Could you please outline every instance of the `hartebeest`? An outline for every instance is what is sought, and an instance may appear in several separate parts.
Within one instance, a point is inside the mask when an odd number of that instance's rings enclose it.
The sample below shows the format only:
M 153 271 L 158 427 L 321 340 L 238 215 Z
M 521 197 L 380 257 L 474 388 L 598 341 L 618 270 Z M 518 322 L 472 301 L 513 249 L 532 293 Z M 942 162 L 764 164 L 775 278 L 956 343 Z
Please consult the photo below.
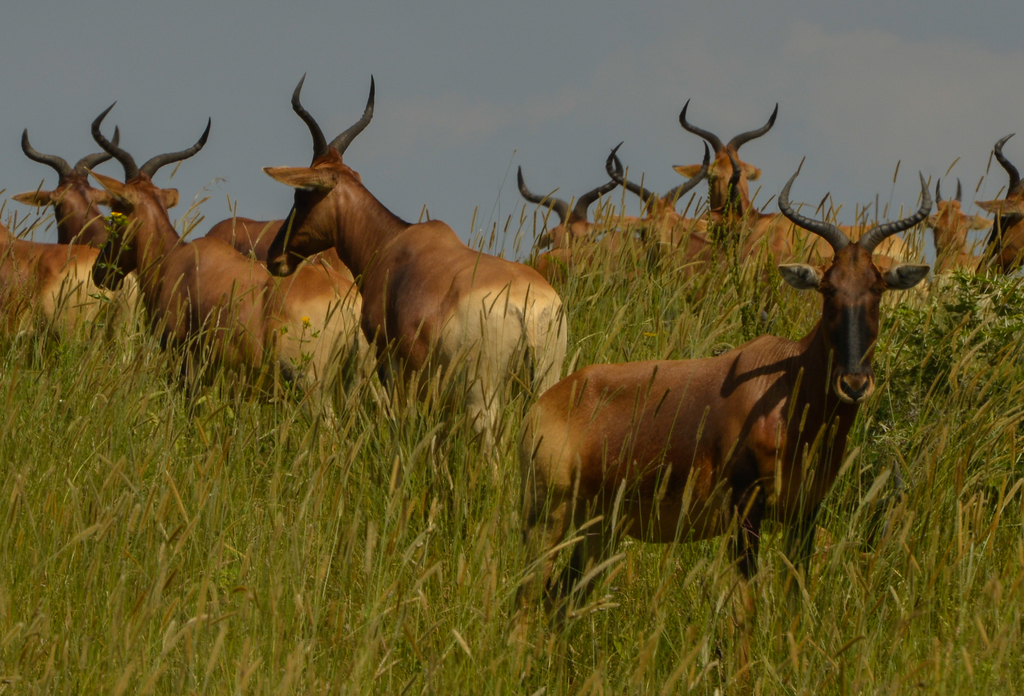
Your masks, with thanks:
M 624 168 L 617 155 L 621 142 L 611 152 L 606 160 L 606 170 L 614 181 L 640 198 L 645 215 L 634 223 L 641 228 L 641 238 L 656 245 L 659 256 L 669 253 L 681 253 L 684 263 L 708 260 L 712 247 L 706 235 L 706 220 L 702 218 L 687 218 L 679 214 L 676 209 L 677 202 L 697 185 L 707 174 L 710 163 L 710 152 L 706 143 L 704 159 L 701 168 L 687 181 L 660 195 L 626 178 Z
M 764 519 L 786 523 L 790 558 L 797 564 L 806 561 L 812 547 L 817 512 L 840 470 L 848 434 L 859 406 L 876 389 L 871 359 L 879 329 L 880 300 L 884 291 L 908 289 L 922 280 L 930 269 L 922 265 L 895 266 L 883 274 L 872 261 L 872 253 L 883 239 L 924 221 L 932 204 L 922 175 L 922 206 L 912 217 L 874 227 L 857 242 L 851 242 L 837 226 L 803 217 L 790 208 L 789 193 L 799 169 L 779 194 L 780 211 L 796 225 L 824 239 L 835 252 L 828 268 L 788 263 L 778 267 L 785 281 L 798 290 L 816 289 L 823 299 L 820 321 L 799 341 L 764 335 L 715 358 L 595 365 L 576 371 L 542 395 L 526 416 L 519 450 L 524 541 L 539 570 L 524 580 L 519 602 L 529 604 L 545 591 L 548 611 L 589 588 L 576 586 L 584 574 L 612 554 L 622 534 L 653 542 L 701 540 L 736 531 L 735 555 L 743 579 L 755 575 L 760 528 Z M 556 549 L 573 524 L 581 531 L 570 561 L 558 581 L 549 582 Z
M 389 211 L 363 186 L 360 176 L 342 161 L 343 152 L 365 124 L 361 120 L 328 144 L 314 118 L 301 107 L 296 109 L 314 137 L 312 166 L 266 168 L 267 175 L 295 189 L 293 209 L 270 249 L 270 271 L 283 276 L 294 272 L 300 259 L 333 246 L 361 283 L 363 332 L 384 359 L 385 374 L 407 381 L 435 368 L 448 373 L 456 369 L 467 377 L 465 403 L 469 419 L 487 442 L 492 441 L 500 410 L 499 398 L 509 370 L 524 350 L 532 369 L 533 383 L 527 386 L 536 394 L 559 379 L 566 348 L 565 318 L 559 296 L 534 269 L 469 249 L 449 226 L 437 220 L 416 224 L 405 222 Z
M 588 208 L 603 195 L 612 191 L 617 185 L 613 180 L 582 194 L 571 209 L 569 203 L 550 194 L 543 196 L 532 193 L 526 186 L 521 167 L 516 172 L 519 190 L 525 200 L 538 205 L 547 207 L 558 216 L 558 225 L 538 235 L 534 244 L 535 252 L 551 246 L 551 249 L 537 254 L 533 261 L 534 268 L 549 282 L 564 278 L 565 273 L 578 265 L 592 263 L 601 252 L 605 262 L 613 264 L 625 240 L 617 231 L 608 231 L 598 244 L 596 226 L 588 220 Z
M 93 275 L 98 286 L 116 287 L 125 273 L 136 271 L 152 328 L 160 333 L 161 343 L 186 346 L 190 352 L 209 347 L 221 366 L 252 374 L 262 374 L 269 361 L 288 379 L 307 378 L 322 382 L 333 368 L 335 345 L 349 345 L 358 351 L 358 298 L 351 283 L 324 268 L 303 264 L 294 277 L 283 281 L 271 276 L 264 265 L 244 256 L 220 239 L 200 238 L 190 243 L 181 240 L 168 219 L 166 203 L 169 194 L 152 183 L 152 176 L 164 165 L 194 156 L 207 141 L 210 125 L 194 146 L 181 152 L 158 155 L 139 167 L 129 153 L 105 139 L 99 128 L 110 107 L 94 120 L 91 131 L 96 142 L 123 165 L 126 182 L 92 172 L 111 197 L 111 208 L 127 217 L 123 230 L 113 235 L 101 249 Z
M 29 159 L 47 165 L 56 171 L 59 177 L 57 185 L 53 190 L 38 190 L 15 195 L 13 200 L 38 207 L 54 206 L 59 244 L 85 244 L 98 248 L 106 241 L 105 222 L 98 206 L 109 204 L 109 197 L 106 192 L 92 187 L 88 180 L 89 170 L 111 158 L 105 151 L 81 158 L 72 168 L 62 157 L 40 153 L 30 143 L 27 129 L 24 130 L 21 142 L 23 151 Z M 116 144 L 119 140 L 119 133 L 116 128 L 112 141 Z
M 979 207 L 995 215 L 992 231 L 987 243 L 986 253 L 986 263 L 999 267 L 1005 273 L 1009 273 L 1019 268 L 1024 262 L 1024 184 L 1017 169 L 1004 155 L 1002 149 L 1005 144 L 1014 134 L 1010 134 L 999 140 L 994 147 L 994 155 L 1009 177 L 1009 184 L 1004 198 L 990 201 L 976 202 Z
M 45 244 L 20 239 L 11 234 L 7 228 L 0 224 L 0 331 L 13 334 L 39 327 L 64 337 L 88 322 L 93 322 L 104 308 L 110 306 L 111 294 L 94 286 L 91 273 L 98 254 L 98 249 L 83 245 Z
M 992 225 L 992 221 L 977 215 L 969 216 L 961 212 L 962 190 L 961 183 L 958 178 L 955 198 L 945 201 L 941 195 L 941 181 L 937 181 L 935 193 L 936 212 L 930 215 L 925 225 L 932 230 L 936 253 L 936 259 L 933 272 L 937 276 L 947 274 L 956 269 L 977 270 L 981 258 L 967 251 L 967 235 L 969 231 L 986 230 Z

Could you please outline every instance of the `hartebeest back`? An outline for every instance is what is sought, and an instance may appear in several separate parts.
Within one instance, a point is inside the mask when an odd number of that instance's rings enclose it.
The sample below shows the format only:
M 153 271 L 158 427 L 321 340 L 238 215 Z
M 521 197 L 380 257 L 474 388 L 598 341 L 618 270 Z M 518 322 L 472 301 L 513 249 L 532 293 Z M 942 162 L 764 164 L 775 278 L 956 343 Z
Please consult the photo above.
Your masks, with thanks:
M 191 351 L 210 346 L 217 361 L 223 366 L 260 376 L 270 360 L 289 380 L 307 376 L 317 383 L 334 371 L 334 346 L 343 344 L 359 351 L 357 324 L 358 298 L 351 283 L 325 268 L 304 265 L 294 277 L 283 281 L 271 276 L 263 264 L 247 258 L 222 240 L 202 237 L 188 244 L 179 238 L 167 216 L 167 192 L 155 186 L 151 177 L 164 165 L 193 156 L 206 142 L 210 125 L 196 144 L 187 150 L 155 157 L 139 168 L 130 154 L 104 138 L 99 127 L 109 108 L 93 122 L 93 136 L 103 148 L 121 162 L 125 172 L 125 183 L 92 172 L 111 196 L 111 207 L 128 218 L 124 228 L 102 247 L 93 275 L 98 285 L 114 288 L 125 274 L 136 270 L 151 325 L 160 335 L 162 344 L 186 345 Z
M 1009 134 L 997 142 L 994 147 L 994 156 L 1010 177 L 1006 194 L 1003 199 L 975 202 L 979 207 L 995 215 L 993 228 L 987 243 L 985 263 L 1000 268 L 1005 274 L 1017 270 L 1024 262 L 1024 206 L 1024 182 L 1021 178 L 1017 169 L 1003 154 L 1003 146 L 1015 134 Z
M 81 158 L 72 168 L 62 157 L 39 153 L 31 146 L 27 128 L 23 133 L 21 143 L 23 151 L 29 159 L 47 165 L 56 171 L 59 177 L 57 185 L 53 190 L 38 190 L 15 195 L 13 200 L 38 207 L 53 205 L 57 224 L 58 244 L 85 244 L 98 248 L 106 241 L 106 231 L 103 215 L 99 209 L 99 205 L 109 205 L 109 197 L 106 192 L 92 187 L 88 180 L 89 170 L 110 159 L 110 155 L 104 151 Z M 112 142 L 116 144 L 119 140 L 119 132 L 116 128 Z
M 313 162 L 310 167 L 281 167 L 264 169 L 272 178 L 295 188 L 293 209 L 270 249 L 270 271 L 284 276 L 293 272 L 300 259 L 333 246 L 359 280 L 363 298 L 361 326 L 394 376 L 404 380 L 436 368 L 447 372 L 457 367 L 468 379 L 465 403 L 470 421 L 491 441 L 501 408 L 500 399 L 509 369 L 525 349 L 533 368 L 534 383 L 530 387 L 538 393 L 559 379 L 566 346 L 565 320 L 558 295 L 534 269 L 469 249 L 448 225 L 436 220 L 413 225 L 392 214 L 363 186 L 360 176 L 342 161 L 343 153 L 368 120 L 368 114 L 329 144 L 315 120 L 302 107 L 297 109 L 314 138 Z
M 755 574 L 761 521 L 773 519 L 788 525 L 790 555 L 797 564 L 807 558 L 813 540 L 815 517 L 841 466 L 847 437 L 860 404 L 871 395 L 876 384 L 871 362 L 878 331 L 881 295 L 887 290 L 911 288 L 927 275 L 928 266 L 896 266 L 883 274 L 872 261 L 872 252 L 885 238 L 924 221 L 932 204 L 922 175 L 922 206 L 912 217 L 873 228 L 857 242 L 851 242 L 838 227 L 797 215 L 788 204 L 795 173 L 779 195 L 779 207 L 792 223 L 824 239 L 835 252 L 828 268 L 799 264 L 779 265 L 784 280 L 796 289 L 816 289 L 822 296 L 821 320 L 798 342 L 765 335 L 715 358 L 588 366 L 564 379 L 540 397 L 526 417 L 519 451 L 522 481 L 524 541 L 540 569 L 525 581 L 519 600 L 526 602 L 545 590 L 548 609 L 568 598 L 589 566 L 595 567 L 612 553 L 622 533 L 655 543 L 705 539 L 736 530 L 736 557 L 744 579 Z M 571 526 L 582 527 L 588 523 L 560 580 L 549 584 L 556 549 Z

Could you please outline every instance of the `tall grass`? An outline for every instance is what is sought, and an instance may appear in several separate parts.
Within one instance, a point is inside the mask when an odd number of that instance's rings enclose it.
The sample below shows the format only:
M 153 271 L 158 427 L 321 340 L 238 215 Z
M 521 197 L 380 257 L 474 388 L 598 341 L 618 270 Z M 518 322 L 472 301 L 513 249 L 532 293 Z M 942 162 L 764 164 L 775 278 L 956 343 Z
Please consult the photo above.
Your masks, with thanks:
M 520 642 L 508 642 L 511 600 L 527 565 L 520 539 L 518 462 L 514 453 L 522 404 L 511 402 L 497 453 L 497 477 L 461 411 L 444 412 L 436 400 L 384 402 L 370 398 L 369 384 L 354 384 L 341 399 L 335 419 L 324 419 L 298 397 L 273 398 L 234 388 L 230 375 L 220 375 L 195 399 L 179 388 L 168 357 L 145 332 L 90 332 L 58 342 L 42 337 L 7 338 L 0 347 L 0 693 L 494 693 L 525 694 L 716 693 L 734 682 L 730 598 L 736 581 L 727 539 L 663 547 L 625 541 L 622 559 L 605 574 L 590 603 L 557 634 L 538 625 Z M 824 505 L 816 554 L 801 587 L 802 610 L 787 611 L 788 572 L 778 530 L 769 526 L 762 544 L 750 683 L 756 693 L 1007 693 L 1024 680 L 1021 626 L 1024 574 L 1021 351 L 1024 292 L 1014 280 L 961 277 L 929 294 L 904 293 L 883 308 L 883 331 L 875 359 L 880 386 L 854 428 L 844 472 Z M 574 276 L 559 288 L 568 309 L 571 364 L 707 356 L 765 331 L 796 339 L 816 322 L 821 300 L 789 290 L 759 265 L 729 265 L 691 276 L 638 254 L 612 274 L 598 267 Z

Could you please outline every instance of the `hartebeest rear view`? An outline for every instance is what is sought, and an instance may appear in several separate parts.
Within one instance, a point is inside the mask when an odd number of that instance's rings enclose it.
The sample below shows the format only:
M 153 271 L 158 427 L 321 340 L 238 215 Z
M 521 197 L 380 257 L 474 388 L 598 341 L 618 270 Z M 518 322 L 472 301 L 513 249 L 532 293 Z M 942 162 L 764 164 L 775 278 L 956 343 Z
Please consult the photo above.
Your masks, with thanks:
M 589 588 L 577 586 L 583 575 L 609 557 L 623 533 L 652 543 L 698 540 L 735 532 L 735 557 L 744 580 L 755 575 L 761 523 L 771 519 L 787 524 L 789 555 L 797 565 L 806 560 L 812 547 L 817 512 L 840 470 L 848 434 L 860 404 L 872 395 L 876 384 L 871 362 L 879 327 L 880 300 L 885 291 L 912 288 L 928 274 L 927 265 L 896 266 L 883 274 L 872 261 L 872 253 L 884 239 L 924 221 L 932 204 L 922 175 L 922 206 L 912 217 L 874 227 L 857 242 L 851 242 L 837 226 L 800 216 L 789 205 L 789 193 L 799 169 L 780 192 L 779 207 L 789 220 L 825 240 L 835 252 L 827 269 L 803 264 L 779 265 L 784 280 L 798 290 L 815 289 L 822 295 L 821 320 L 798 342 L 765 335 L 715 358 L 588 366 L 564 379 L 542 395 L 526 416 L 519 452 L 522 481 L 522 526 L 530 560 L 540 568 L 525 580 L 519 599 L 528 604 L 544 592 L 549 611 Z M 557 581 L 549 582 L 556 549 L 572 525 L 583 530 L 567 567 Z
M 359 280 L 363 299 L 361 326 L 385 362 L 385 373 L 407 381 L 436 369 L 448 374 L 455 368 L 467 378 L 465 404 L 470 420 L 487 441 L 492 441 L 501 408 L 500 398 L 512 367 L 524 351 L 534 379 L 527 387 L 536 394 L 559 379 L 566 348 L 566 330 L 560 297 L 534 269 L 469 249 L 448 225 L 436 220 L 413 225 L 392 214 L 363 186 L 360 176 L 342 161 L 343 153 L 365 124 L 366 116 L 329 143 L 311 115 L 299 106 L 296 110 L 310 129 L 315 144 L 310 167 L 281 167 L 264 169 L 272 178 L 295 188 L 293 209 L 270 249 L 270 271 L 282 275 L 293 273 L 301 259 L 333 246 Z
M 219 365 L 253 375 L 263 375 L 265 367 L 276 367 L 289 380 L 308 378 L 314 383 L 322 381 L 336 370 L 335 346 L 348 346 L 358 352 L 360 343 L 357 327 L 358 298 L 351 283 L 328 269 L 304 264 L 295 276 L 284 281 L 272 277 L 263 264 L 245 257 L 223 240 L 202 237 L 188 244 L 179 238 L 168 218 L 166 200 L 178 194 L 154 186 L 152 176 L 164 165 L 191 157 L 205 145 L 210 125 L 192 149 L 153 157 L 139 168 L 130 154 L 106 139 L 99 128 L 110 107 L 92 123 L 93 139 L 124 166 L 125 182 L 93 173 L 110 195 L 112 208 L 126 217 L 125 226 L 102 247 L 94 272 L 95 283 L 104 287 L 116 287 L 125 273 L 136 271 L 151 325 L 163 343 L 187 347 L 189 357 L 209 347 Z

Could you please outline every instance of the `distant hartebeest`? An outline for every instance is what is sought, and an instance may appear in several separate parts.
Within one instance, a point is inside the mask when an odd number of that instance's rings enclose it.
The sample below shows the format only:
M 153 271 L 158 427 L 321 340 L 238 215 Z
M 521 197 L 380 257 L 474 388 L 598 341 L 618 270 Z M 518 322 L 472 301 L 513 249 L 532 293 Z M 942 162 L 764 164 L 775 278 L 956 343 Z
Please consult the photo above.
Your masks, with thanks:
M 24 153 L 30 159 L 50 167 L 58 173 L 59 179 L 56 187 L 52 190 L 38 190 L 15 195 L 13 200 L 38 207 L 53 205 L 57 224 L 58 244 L 82 244 L 99 248 L 106 240 L 105 222 L 98 205 L 109 205 L 109 197 L 106 192 L 92 187 L 88 180 L 89 170 L 111 158 L 105 151 L 81 158 L 72 168 L 62 157 L 37 152 L 29 142 L 28 129 L 23 132 L 21 144 Z M 116 145 L 119 139 L 119 131 L 115 129 L 113 141 Z
M 325 380 L 334 368 L 335 345 L 350 345 L 358 351 L 358 298 L 351 283 L 324 268 L 303 264 L 293 278 L 282 281 L 270 275 L 264 265 L 245 257 L 221 239 L 200 238 L 190 243 L 180 240 L 167 215 L 168 192 L 153 185 L 152 177 L 162 166 L 191 157 L 205 145 L 210 125 L 194 146 L 181 152 L 158 155 L 139 167 L 130 154 L 107 140 L 99 128 L 110 107 L 93 122 L 92 133 L 97 143 L 123 165 L 126 182 L 92 172 L 111 197 L 112 208 L 126 217 L 125 227 L 101 248 L 93 275 L 97 285 L 116 288 L 124 274 L 136 271 L 152 328 L 159 333 L 163 345 L 187 346 L 191 357 L 197 349 L 210 348 L 219 365 L 259 376 L 269 364 L 289 379 L 310 378 L 315 382 Z
M 697 185 L 707 174 L 710 163 L 710 152 L 706 143 L 704 160 L 700 169 L 687 181 L 660 195 L 626 178 L 623 166 L 617 155 L 621 142 L 611 152 L 606 160 L 606 170 L 614 181 L 640 198 L 645 214 L 641 219 L 630 220 L 640 227 L 642 240 L 655 244 L 659 256 L 680 253 L 685 264 L 709 259 L 712 246 L 706 235 L 707 220 L 703 218 L 687 218 L 679 214 L 676 209 L 677 202 Z
M 1002 149 L 1004 145 L 1014 134 L 1010 134 L 998 141 L 994 147 L 994 155 L 1009 176 L 1009 184 L 1004 198 L 990 201 L 976 202 L 979 207 L 995 215 L 993 228 L 987 243 L 986 253 L 986 263 L 998 267 L 1006 274 L 1018 270 L 1024 261 L 1024 184 L 1017 169 L 1004 155 Z
M 559 379 L 566 348 L 566 327 L 560 297 L 534 269 L 469 249 L 449 226 L 437 220 L 412 225 L 391 213 L 363 186 L 360 176 L 341 161 L 343 153 L 362 126 L 360 121 L 328 144 L 313 116 L 300 107 L 296 109 L 314 136 L 312 166 L 265 168 L 273 179 L 295 188 L 293 210 L 269 250 L 270 271 L 283 276 L 292 273 L 301 259 L 332 246 L 360 281 L 363 331 L 384 361 L 385 376 L 411 381 L 436 368 L 448 374 L 456 370 L 467 377 L 465 403 L 468 417 L 487 444 L 493 441 L 500 412 L 500 395 L 518 358 L 525 351 L 526 364 L 532 368 L 532 383 L 525 386 L 536 394 Z
M 871 228 L 858 242 L 851 242 L 837 226 L 803 217 L 790 208 L 789 193 L 799 168 L 779 195 L 779 208 L 793 223 L 826 240 L 835 252 L 828 268 L 788 263 L 778 267 L 786 282 L 799 290 L 816 289 L 823 298 L 820 322 L 799 342 L 765 335 L 714 358 L 588 366 L 562 380 L 539 398 L 525 418 L 519 452 L 522 488 L 524 541 L 538 570 L 522 581 L 520 605 L 530 605 L 544 592 L 548 611 L 585 596 L 589 586 L 577 587 L 586 572 L 592 580 L 623 534 L 648 541 L 666 543 L 704 539 L 736 532 L 735 554 L 742 579 L 754 577 L 762 521 L 773 520 L 787 524 L 788 555 L 798 567 L 812 552 L 816 513 L 841 468 L 848 434 L 860 404 L 872 395 L 876 385 L 871 363 L 879 328 L 880 299 L 885 291 L 911 288 L 927 275 L 928 265 L 895 266 L 883 273 L 873 262 L 872 253 L 883 239 L 924 221 L 932 204 L 922 175 L 922 206 L 912 217 Z M 556 582 L 549 581 L 557 550 L 572 525 L 581 531 L 570 561 Z M 744 588 L 740 620 L 754 607 Z
M 623 240 L 618 232 L 609 230 L 599 242 L 596 236 L 595 224 L 588 220 L 588 208 L 603 195 L 612 191 L 617 185 L 613 180 L 581 195 L 571 209 L 567 202 L 550 194 L 543 196 L 532 193 L 526 186 L 521 167 L 518 168 L 517 177 L 519 190 L 524 199 L 535 204 L 547 207 L 558 216 L 559 224 L 537 236 L 534 246 L 535 250 L 551 247 L 549 251 L 538 253 L 533 262 L 534 268 L 550 282 L 563 278 L 566 272 L 578 265 L 592 263 L 601 250 L 607 253 L 606 263 L 614 264 Z
M 969 216 L 962 212 L 962 187 L 958 178 L 955 199 L 943 200 L 941 193 L 941 182 L 937 180 L 935 194 L 936 212 L 930 215 L 925 225 L 932 230 L 936 252 L 936 260 L 932 272 L 937 276 L 947 274 L 954 270 L 960 269 L 972 271 L 977 269 L 981 259 L 967 250 L 967 235 L 969 231 L 986 230 L 992 225 L 992 221 L 977 215 Z

